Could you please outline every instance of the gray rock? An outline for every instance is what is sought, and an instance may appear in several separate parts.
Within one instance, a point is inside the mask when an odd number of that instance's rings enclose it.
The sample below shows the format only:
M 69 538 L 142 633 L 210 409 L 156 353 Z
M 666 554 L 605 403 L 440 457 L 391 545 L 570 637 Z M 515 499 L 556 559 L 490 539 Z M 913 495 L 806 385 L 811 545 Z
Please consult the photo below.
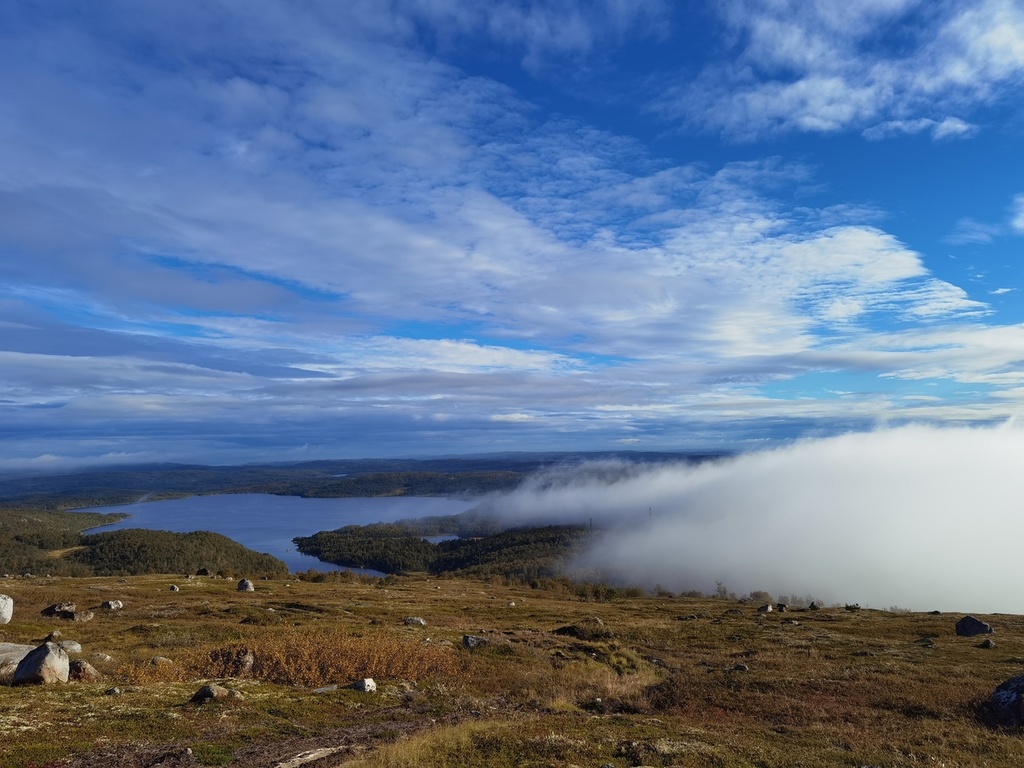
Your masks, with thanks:
M 247 592 L 255 592 L 255 587 L 252 581 L 248 579 L 243 579 L 238 582 L 237 589 L 238 591 Z
M 14 603 L 13 598 L 5 594 L 0 594 L 0 625 L 6 625 L 12 620 L 14 607 Z
M 107 654 L 101 652 L 97 652 L 92 654 L 92 658 L 97 662 L 106 664 L 114 662 L 114 658 Z
M 151 660 L 150 664 L 153 666 L 168 666 L 173 664 L 172 660 L 166 657 L 160 656 L 154 656 Z
M 956 623 L 955 631 L 958 636 L 970 637 L 985 634 L 991 634 L 995 632 L 990 625 L 972 616 L 965 616 Z
M 427 626 L 426 620 L 420 617 L 416 616 L 409 616 L 404 619 L 404 624 L 407 626 L 419 626 L 423 627 Z
M 812 601 L 808 606 L 808 610 L 813 611 L 817 611 L 821 609 L 821 607 L 816 601 Z
M 469 650 L 474 650 L 488 644 L 488 640 L 481 636 L 465 634 L 462 639 L 462 643 L 463 647 Z
M 100 673 L 88 662 L 84 660 L 78 659 L 70 663 L 69 668 L 69 680 L 73 681 L 91 683 L 99 681 L 101 677 Z
M 769 603 L 768 603 L 761 606 L 757 609 L 758 613 L 766 614 L 773 612 L 773 606 Z
M 12 685 L 49 684 L 58 682 L 67 683 L 69 678 L 69 659 L 66 652 L 59 645 L 47 642 L 34 649 L 25 656 L 18 665 L 13 676 Z
M 18 666 L 24 657 L 33 650 L 37 646 L 31 645 L 8 643 L 0 643 L 0 684 L 9 685 Z
M 996 647 L 995 641 L 991 638 L 987 638 L 981 642 L 978 647 L 986 649 L 991 649 Z
M 177 585 L 171 584 L 169 590 L 172 592 L 177 592 L 179 591 L 179 587 Z
M 58 643 L 67 654 L 80 654 L 82 651 L 82 646 L 78 641 L 70 640 L 66 640 Z
M 987 703 L 985 714 L 991 724 L 1006 727 L 1020 727 L 1024 722 L 1024 674 L 1007 680 L 995 688 Z
M 122 609 L 125 606 L 121 600 L 109 600 L 101 604 L 101 609 L 114 611 Z

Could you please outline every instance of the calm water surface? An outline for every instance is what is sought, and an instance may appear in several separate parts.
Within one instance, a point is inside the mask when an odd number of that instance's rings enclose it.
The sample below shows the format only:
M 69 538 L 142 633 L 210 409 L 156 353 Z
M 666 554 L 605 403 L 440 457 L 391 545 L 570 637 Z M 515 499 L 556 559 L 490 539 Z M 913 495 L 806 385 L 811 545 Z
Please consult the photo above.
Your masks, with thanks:
M 292 538 L 355 524 L 366 524 L 435 515 L 455 515 L 472 508 L 476 502 L 432 497 L 405 497 L 316 499 L 258 494 L 227 494 L 95 508 L 86 511 L 108 513 L 127 513 L 130 517 L 118 523 L 91 529 L 89 534 L 129 528 L 186 532 L 204 530 L 222 534 L 255 551 L 270 554 L 284 561 L 292 572 L 315 568 L 323 571 L 338 568 L 295 550 Z M 375 571 L 366 570 L 360 572 L 382 575 Z

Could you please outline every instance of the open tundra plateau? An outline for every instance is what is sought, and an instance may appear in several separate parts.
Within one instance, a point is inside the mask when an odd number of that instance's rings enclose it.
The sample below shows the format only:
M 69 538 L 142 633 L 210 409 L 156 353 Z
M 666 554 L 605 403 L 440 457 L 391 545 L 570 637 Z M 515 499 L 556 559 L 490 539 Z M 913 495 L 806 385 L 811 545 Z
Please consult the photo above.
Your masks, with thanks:
M 0 628 L 0 643 L 64 646 L 72 663 L 86 660 L 99 679 L 40 685 L 0 686 L 0 723 L 4 745 L 0 762 L 6 768 L 225 765 L 274 768 L 345 766 L 901 766 L 1018 766 L 1024 759 L 1024 739 L 1015 729 L 993 723 L 990 698 L 997 685 L 1024 672 L 1024 616 L 979 615 L 994 633 L 960 637 L 955 629 L 963 614 L 868 610 L 842 605 L 767 611 L 760 601 L 640 593 L 554 580 L 527 584 L 407 575 L 378 579 L 335 573 L 254 580 L 252 592 L 235 577 L 164 575 L 68 578 L 12 577 L 0 580 L 0 590 L 14 601 L 11 621 Z M 45 616 L 48 607 L 74 603 L 73 616 Z

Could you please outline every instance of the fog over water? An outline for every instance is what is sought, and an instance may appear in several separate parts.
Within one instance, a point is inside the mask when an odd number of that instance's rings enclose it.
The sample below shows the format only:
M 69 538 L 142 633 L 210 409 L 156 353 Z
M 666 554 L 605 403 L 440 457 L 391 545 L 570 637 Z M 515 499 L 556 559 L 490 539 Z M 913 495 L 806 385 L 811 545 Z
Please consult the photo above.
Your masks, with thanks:
M 534 477 L 515 491 L 489 501 L 489 506 L 508 522 L 590 522 L 605 532 L 577 564 L 602 569 L 611 579 L 648 586 L 659 584 L 668 589 L 714 591 L 717 581 L 741 595 L 757 589 L 777 594 L 813 595 L 831 602 L 857 602 L 868 608 L 1024 613 L 1024 592 L 1019 583 L 1020 549 L 1024 539 L 1024 428 L 1009 424 L 991 428 L 935 428 L 915 426 L 805 441 L 782 448 L 699 465 L 639 465 L 622 462 L 599 462 L 557 469 Z

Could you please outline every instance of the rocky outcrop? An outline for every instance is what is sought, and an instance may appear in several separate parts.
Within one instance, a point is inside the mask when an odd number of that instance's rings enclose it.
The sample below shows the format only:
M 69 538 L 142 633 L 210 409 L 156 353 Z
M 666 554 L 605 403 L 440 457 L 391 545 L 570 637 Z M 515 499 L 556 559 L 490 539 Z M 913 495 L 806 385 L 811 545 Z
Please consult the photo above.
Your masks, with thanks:
M 0 625 L 6 625 L 12 620 L 14 607 L 14 603 L 13 598 L 5 594 L 0 594 Z
M 88 611 L 78 612 L 75 603 L 69 602 L 63 602 L 50 605 L 39 613 L 45 617 L 52 618 L 56 618 L 68 621 L 83 622 L 93 620 L 94 614 Z
M 972 616 L 965 616 L 957 622 L 955 630 L 958 636 L 971 637 L 984 634 L 990 634 L 994 633 L 993 628 L 988 624 L 979 620 Z
M 58 644 L 47 642 L 34 649 L 25 656 L 18 665 L 13 676 L 12 685 L 52 684 L 57 682 L 68 683 L 70 662 L 67 653 Z

